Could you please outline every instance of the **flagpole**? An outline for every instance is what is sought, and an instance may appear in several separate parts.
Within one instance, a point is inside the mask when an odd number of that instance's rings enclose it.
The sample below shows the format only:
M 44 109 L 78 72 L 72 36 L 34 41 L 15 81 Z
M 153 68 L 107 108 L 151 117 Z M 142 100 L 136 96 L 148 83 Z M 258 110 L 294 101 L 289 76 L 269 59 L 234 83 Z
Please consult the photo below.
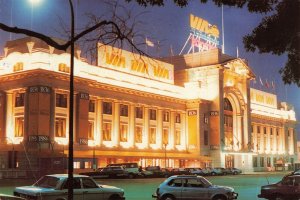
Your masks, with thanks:
M 223 3 L 222 5 L 222 53 L 225 54 L 225 48 L 224 33 L 224 23 L 223 8 Z

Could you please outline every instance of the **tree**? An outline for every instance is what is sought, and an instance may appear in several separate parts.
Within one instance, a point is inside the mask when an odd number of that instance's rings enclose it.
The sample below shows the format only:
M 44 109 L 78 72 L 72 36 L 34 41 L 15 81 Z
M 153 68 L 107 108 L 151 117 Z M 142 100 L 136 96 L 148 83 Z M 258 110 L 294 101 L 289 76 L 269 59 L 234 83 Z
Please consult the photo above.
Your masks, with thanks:
M 293 83 L 300 87 L 300 16 L 299 12 L 300 8 L 300 0 L 211 0 L 218 6 L 225 5 L 240 8 L 247 6 L 249 12 L 255 12 L 257 13 L 266 14 L 258 26 L 248 35 L 244 36 L 243 41 L 246 50 L 253 52 L 257 50 L 261 53 L 271 53 L 277 55 L 287 54 L 288 59 L 284 67 L 281 68 L 279 72 L 280 73 L 285 84 L 291 84 Z M 164 0 L 135 0 L 140 4 L 144 6 L 153 5 L 160 6 L 164 6 Z M 175 5 L 184 6 L 188 4 L 189 0 L 174 0 Z M 200 0 L 201 3 L 207 3 L 208 0 Z M 131 0 L 126 0 L 130 2 Z

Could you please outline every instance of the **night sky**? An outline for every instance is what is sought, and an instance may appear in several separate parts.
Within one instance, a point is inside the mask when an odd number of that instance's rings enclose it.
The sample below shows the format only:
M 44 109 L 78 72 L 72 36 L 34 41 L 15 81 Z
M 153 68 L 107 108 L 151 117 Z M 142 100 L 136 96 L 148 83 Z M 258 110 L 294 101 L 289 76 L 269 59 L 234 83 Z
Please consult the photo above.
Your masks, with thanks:
M 146 48 L 149 55 L 156 56 L 166 56 L 170 55 L 170 48 L 172 47 L 174 54 L 179 54 L 190 32 L 189 21 L 189 15 L 192 14 L 207 20 L 209 23 L 217 25 L 221 33 L 221 9 L 210 3 L 201 5 L 200 1 L 192 1 L 187 7 L 179 8 L 169 2 L 163 7 L 149 7 L 145 8 L 132 3 L 123 3 L 124 6 L 133 12 L 135 16 L 139 15 L 139 21 L 144 22 L 138 27 L 143 34 L 143 37 L 146 37 L 153 42 L 155 46 Z M 281 67 L 283 67 L 286 61 L 286 55 L 279 56 L 268 54 L 261 54 L 248 52 L 244 49 L 242 41 L 243 36 L 251 32 L 259 23 L 264 15 L 250 13 L 245 9 L 230 8 L 225 6 L 224 9 L 225 53 L 232 56 L 236 56 L 238 46 L 239 57 L 247 60 L 250 66 L 256 75 L 256 84 L 252 83 L 251 86 L 258 89 L 271 92 L 271 90 L 260 85 L 259 77 L 264 83 L 267 79 L 268 83 L 274 82 L 279 101 L 286 101 L 293 105 L 297 114 L 297 120 L 300 120 L 300 89 L 295 85 L 284 85 L 278 72 Z M 55 37 L 63 38 L 64 34 L 61 28 L 63 24 L 67 25 L 70 24 L 68 0 L 41 0 L 39 4 L 32 6 L 29 0 L 0 0 L 0 22 L 15 26 L 31 29 Z M 105 14 L 107 10 L 100 0 L 74 0 L 76 15 L 76 26 L 82 29 L 87 22 L 86 13 L 93 13 L 99 16 Z M 0 55 L 3 55 L 3 46 L 7 40 L 25 36 L 10 34 L 0 30 Z M 298 138 L 300 138 L 300 124 L 297 125 Z M 221 36 L 220 34 L 220 43 L 222 43 Z

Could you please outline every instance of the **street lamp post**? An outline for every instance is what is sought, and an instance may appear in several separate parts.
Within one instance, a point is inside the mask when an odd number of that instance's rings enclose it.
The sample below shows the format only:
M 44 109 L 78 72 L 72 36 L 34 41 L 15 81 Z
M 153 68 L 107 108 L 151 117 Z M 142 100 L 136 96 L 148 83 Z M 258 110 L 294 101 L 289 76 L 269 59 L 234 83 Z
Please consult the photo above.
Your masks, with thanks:
M 95 145 L 93 145 L 93 168 L 94 172 L 96 169 L 96 165 L 95 152 Z

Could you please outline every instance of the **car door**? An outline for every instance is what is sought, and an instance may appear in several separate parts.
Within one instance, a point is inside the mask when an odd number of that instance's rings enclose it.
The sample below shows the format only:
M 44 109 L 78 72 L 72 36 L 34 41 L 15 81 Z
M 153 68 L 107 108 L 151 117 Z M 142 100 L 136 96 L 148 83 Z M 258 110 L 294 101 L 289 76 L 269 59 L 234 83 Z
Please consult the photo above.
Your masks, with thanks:
M 83 200 L 83 191 L 81 187 L 81 183 L 80 178 L 75 177 L 73 180 L 73 200 Z M 67 179 L 64 184 L 63 182 L 62 191 L 62 195 L 58 196 L 60 197 L 64 197 L 67 198 L 68 194 L 69 181 Z
M 186 178 L 183 184 L 182 195 L 182 199 L 187 200 L 202 200 L 207 199 L 209 194 L 207 189 L 205 185 L 201 180 L 200 178 L 188 178 L 187 180 Z
M 99 187 L 92 179 L 87 177 L 83 177 L 82 180 L 83 199 L 84 200 L 102 200 L 103 198 L 103 192 L 102 188 Z

